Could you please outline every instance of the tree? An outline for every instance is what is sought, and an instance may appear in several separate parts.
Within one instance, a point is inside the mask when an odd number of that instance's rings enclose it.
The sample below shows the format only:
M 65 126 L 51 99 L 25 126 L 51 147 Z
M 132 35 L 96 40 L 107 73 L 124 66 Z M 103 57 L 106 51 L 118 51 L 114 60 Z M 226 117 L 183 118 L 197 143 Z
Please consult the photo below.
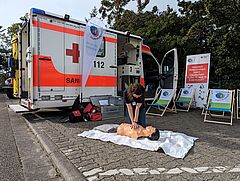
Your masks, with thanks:
M 102 5 L 100 9 L 103 18 L 107 18 L 112 27 L 118 30 L 125 31 L 129 31 L 142 37 L 147 40 L 155 56 L 160 60 L 164 53 L 173 48 L 178 47 L 179 64 L 180 68 L 179 75 L 183 70 L 184 72 L 186 56 L 192 54 L 207 53 L 211 53 L 210 82 L 210 87 L 229 88 L 240 88 L 240 31 L 240 0 L 200 0 L 193 2 L 185 0 L 177 0 L 180 14 L 178 13 L 168 6 L 166 11 L 159 12 L 157 6 L 154 6 L 152 11 L 143 11 L 149 2 L 150 1 L 132 0 L 137 2 L 137 12 L 125 9 L 125 7 L 131 0 L 119 0 L 115 1 L 111 0 L 101 0 Z
M 142 12 L 147 5 L 149 4 L 150 0 L 144 0 L 142 3 L 142 0 L 137 0 L 137 10 L 138 8 L 137 12 L 139 13 L 143 13 Z
M 110 25 L 114 25 L 112 24 L 116 23 L 121 20 L 121 19 L 123 15 L 126 10 L 126 9 L 123 8 L 132 0 L 101 0 L 101 6 L 99 10 L 100 14 L 101 14 L 103 19 L 107 18 L 107 23 Z M 131 1 L 136 1 L 137 5 L 137 10 L 138 14 L 143 12 L 144 8 L 149 4 L 150 0 L 133 0 Z
M 3 65 L 4 69 L 8 68 L 7 67 L 7 59 L 10 55 L 11 51 L 11 39 L 13 34 L 17 34 L 18 31 L 19 33 L 20 27 L 20 23 L 16 23 L 14 24 L 13 24 L 9 27 L 6 29 L 4 29 L 0 28 L 0 64 Z
M 240 45 L 240 21 L 239 16 L 240 14 L 238 10 L 240 5 L 239 1 L 235 0 L 224 0 L 226 1 L 220 0 L 221 1 L 214 0 L 208 1 L 204 0 L 207 8 L 208 16 L 211 21 L 212 30 L 210 39 L 209 40 L 209 44 L 213 58 L 213 62 L 214 72 L 215 76 L 218 81 L 218 86 L 228 88 L 239 88 L 240 82 L 240 51 L 239 53 Z
M 3 68 L 6 69 L 7 69 L 7 58 L 10 56 L 11 52 L 11 39 L 12 35 L 17 33 L 20 29 L 20 24 L 18 23 L 14 23 L 16 24 L 11 24 L 13 25 L 7 28 L 8 29 L 3 29 L 1 25 L 0 28 L 0 65 L 3 65 Z M 5 79 L 7 78 L 7 74 L 4 74 L 0 76 L 0 89 L 1 91 L 3 84 L 4 86 Z
M 94 7 L 90 13 L 90 17 L 93 18 L 91 17 L 96 17 L 98 13 L 98 11 L 95 5 Z
M 107 18 L 107 22 L 110 26 L 111 25 L 116 21 L 120 20 L 122 13 L 123 15 L 124 10 L 124 6 L 125 6 L 132 0 L 101 0 L 101 6 L 99 10 L 99 11 L 101 14 L 103 19 Z
M 210 82 L 210 87 L 229 88 L 239 88 L 240 79 L 240 63 L 239 59 L 240 37 L 239 32 L 240 26 L 239 13 L 238 9 L 239 5 L 239 1 L 235 0 L 203 0 L 197 1 L 193 3 L 182 0 L 178 0 L 178 5 L 180 8 L 181 16 L 183 24 L 182 47 L 183 47 L 184 57 L 188 54 L 207 53 L 211 53 Z
M 9 48 L 8 48 L 3 40 L 4 40 L 5 33 L 6 29 L 3 29 L 1 25 L 0 30 L 0 65 L 3 65 L 3 68 L 6 69 L 7 67 L 7 55 L 8 55 L 10 51 Z

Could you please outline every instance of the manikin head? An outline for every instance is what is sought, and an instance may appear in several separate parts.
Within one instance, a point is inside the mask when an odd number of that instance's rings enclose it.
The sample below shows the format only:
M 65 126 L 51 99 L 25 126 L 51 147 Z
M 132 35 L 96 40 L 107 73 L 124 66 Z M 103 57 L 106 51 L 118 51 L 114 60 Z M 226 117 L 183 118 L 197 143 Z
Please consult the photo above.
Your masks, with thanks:
M 159 134 L 159 130 L 158 129 L 151 126 L 147 126 L 146 128 L 146 132 L 151 136 L 147 137 L 151 140 L 154 140 L 155 141 L 159 139 L 160 135 Z

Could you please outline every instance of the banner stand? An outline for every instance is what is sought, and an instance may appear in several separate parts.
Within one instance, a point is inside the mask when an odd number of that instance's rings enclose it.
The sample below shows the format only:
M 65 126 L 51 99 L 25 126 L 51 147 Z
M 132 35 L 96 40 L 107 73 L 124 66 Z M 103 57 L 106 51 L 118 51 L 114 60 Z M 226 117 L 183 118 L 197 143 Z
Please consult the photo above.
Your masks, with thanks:
M 193 87 L 195 90 L 195 95 L 196 107 L 198 107 L 202 108 L 206 104 L 208 91 L 209 79 L 210 59 L 210 53 L 205 54 L 189 55 L 187 56 L 186 65 L 186 70 L 185 83 L 185 87 Z
M 85 27 L 84 36 L 83 48 L 82 69 L 82 77 L 81 96 L 81 104 L 83 101 L 83 94 L 86 88 L 86 84 L 89 75 L 93 66 L 93 63 L 96 57 L 102 42 L 106 27 L 104 23 L 99 18 L 95 17 L 94 17 L 90 19 Z

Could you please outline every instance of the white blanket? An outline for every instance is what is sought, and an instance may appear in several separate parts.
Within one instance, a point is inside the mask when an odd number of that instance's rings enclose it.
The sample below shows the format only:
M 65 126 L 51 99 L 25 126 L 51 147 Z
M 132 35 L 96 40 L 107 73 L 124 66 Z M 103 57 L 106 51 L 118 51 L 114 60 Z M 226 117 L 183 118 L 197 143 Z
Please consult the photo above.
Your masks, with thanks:
M 138 148 L 152 151 L 156 151 L 160 148 L 162 148 L 165 153 L 166 154 L 173 157 L 178 158 L 184 158 L 188 152 L 192 147 L 194 143 L 194 141 L 198 139 L 194 137 L 188 136 L 182 133 L 177 133 L 170 131 L 159 131 L 160 133 L 160 137 L 158 141 L 152 141 L 146 138 L 142 138 L 137 140 L 124 136 L 117 135 L 116 133 L 107 133 L 97 130 L 94 129 L 92 130 L 82 132 L 84 133 L 78 134 L 78 136 L 101 140 L 106 142 L 109 141 L 116 144 L 129 146 L 134 148 Z

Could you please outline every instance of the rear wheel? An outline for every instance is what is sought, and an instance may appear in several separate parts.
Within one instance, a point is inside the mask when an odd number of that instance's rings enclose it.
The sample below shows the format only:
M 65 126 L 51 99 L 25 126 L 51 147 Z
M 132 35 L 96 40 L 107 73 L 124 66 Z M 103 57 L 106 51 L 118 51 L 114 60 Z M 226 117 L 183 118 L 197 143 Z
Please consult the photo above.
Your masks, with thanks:
M 13 89 L 11 88 L 7 89 L 6 88 L 6 93 L 8 98 L 11 99 L 13 99 L 14 98 L 13 93 Z

